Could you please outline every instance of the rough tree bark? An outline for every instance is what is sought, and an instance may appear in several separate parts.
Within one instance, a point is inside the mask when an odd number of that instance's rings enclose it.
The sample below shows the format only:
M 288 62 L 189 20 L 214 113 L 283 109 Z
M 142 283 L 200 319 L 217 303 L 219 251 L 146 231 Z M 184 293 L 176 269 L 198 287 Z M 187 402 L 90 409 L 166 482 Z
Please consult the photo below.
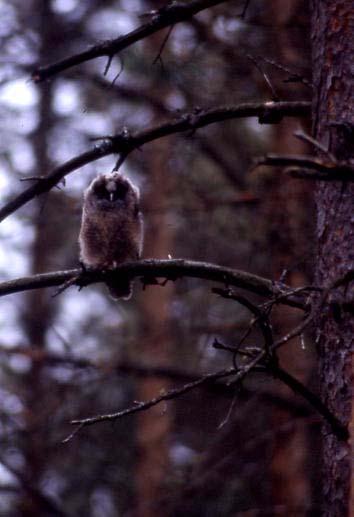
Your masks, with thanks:
M 352 436 L 348 442 L 338 440 L 325 429 L 323 440 L 323 515 L 332 517 L 354 515 L 353 486 L 353 401 L 352 397 L 353 379 L 354 319 L 354 282 L 349 280 L 343 285 L 331 291 L 320 311 L 317 338 L 320 356 L 320 376 L 322 397 L 332 411 L 348 426 Z M 340 160 L 354 160 L 354 105 L 353 101 L 354 37 L 354 10 L 352 0 L 312 0 L 313 73 L 314 91 L 313 116 L 314 120 L 313 136 Z M 324 182 L 318 185 L 316 196 L 318 220 L 317 225 L 318 252 L 317 271 L 317 280 L 320 285 L 328 286 L 354 268 L 354 184 L 339 182 L 329 184 Z

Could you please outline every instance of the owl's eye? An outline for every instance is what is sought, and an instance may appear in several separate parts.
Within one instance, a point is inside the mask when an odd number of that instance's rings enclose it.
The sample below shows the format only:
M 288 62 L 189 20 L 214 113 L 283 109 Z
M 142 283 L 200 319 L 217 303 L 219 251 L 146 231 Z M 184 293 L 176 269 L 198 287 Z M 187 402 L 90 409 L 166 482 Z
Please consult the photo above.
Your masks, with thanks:
M 115 198 L 118 199 L 124 199 L 126 195 L 128 190 L 128 186 L 124 183 L 119 183 L 121 184 L 117 184 L 115 192 Z
M 107 197 L 107 191 L 104 184 L 102 184 L 98 183 L 94 188 L 94 192 L 97 197 L 102 199 L 103 198 Z

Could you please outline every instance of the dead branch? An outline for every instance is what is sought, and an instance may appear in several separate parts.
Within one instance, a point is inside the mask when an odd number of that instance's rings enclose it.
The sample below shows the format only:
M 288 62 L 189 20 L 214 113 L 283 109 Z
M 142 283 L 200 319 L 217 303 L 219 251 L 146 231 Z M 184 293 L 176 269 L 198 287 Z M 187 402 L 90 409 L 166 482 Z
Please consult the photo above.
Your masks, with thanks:
M 232 381 L 233 386 L 238 383 L 252 370 L 270 373 L 290 387 L 294 391 L 305 399 L 329 424 L 333 432 L 339 439 L 344 440 L 348 439 L 348 432 L 346 428 L 318 397 L 305 386 L 283 369 L 274 361 L 267 361 L 268 352 L 264 349 L 248 362 L 240 368 L 236 367 L 232 367 L 215 372 L 209 373 L 180 387 L 172 389 L 154 398 L 144 402 L 135 402 L 134 405 L 123 410 L 113 413 L 99 415 L 82 419 L 72 420 L 71 424 L 77 426 L 75 430 L 67 437 L 61 443 L 67 443 L 84 427 L 107 421 L 114 421 L 120 418 L 139 412 L 147 410 L 163 401 L 172 400 L 205 384 L 213 383 L 226 377 L 235 377 Z
M 125 416 L 138 412 L 147 410 L 163 401 L 171 400 L 180 396 L 205 384 L 212 383 L 218 380 L 226 377 L 235 376 L 234 383 L 237 379 L 241 380 L 259 361 L 264 355 L 260 354 L 240 369 L 237 369 L 233 367 L 206 374 L 198 379 L 189 383 L 185 384 L 181 387 L 169 390 L 165 393 L 145 402 L 136 402 L 135 405 L 124 410 L 109 414 L 104 414 L 93 417 L 71 421 L 71 424 L 78 426 L 73 433 L 63 440 L 63 444 L 69 441 L 84 427 L 106 421 L 114 421 Z
M 263 165 L 281 167 L 288 167 L 288 172 L 297 177 L 309 179 L 328 181 L 354 181 L 354 166 L 348 162 L 343 162 L 330 160 L 324 161 L 314 156 L 300 155 L 282 155 L 268 154 L 255 160 L 255 167 Z
M 289 75 L 284 81 L 286 83 L 300 83 L 308 88 L 312 89 L 313 87 L 312 83 L 301 74 L 275 61 L 271 59 L 260 56 L 257 57 L 260 59 L 281 71 Z
M 303 384 L 285 370 L 279 366 L 271 363 L 268 367 L 270 373 L 280 380 L 290 388 L 297 394 L 304 398 L 329 424 L 334 434 L 341 440 L 347 440 L 349 436 L 348 430 L 332 412 L 328 408 L 317 395 L 316 395 Z
M 255 318 L 255 322 L 258 326 L 263 336 L 264 340 L 264 346 L 267 354 L 271 354 L 271 348 L 274 342 L 273 337 L 272 327 L 269 320 L 269 313 L 265 310 L 260 308 L 256 305 L 252 303 L 246 298 L 236 293 L 229 289 L 214 288 L 213 292 L 227 299 L 231 299 L 238 302 L 249 310 L 253 314 Z M 254 322 L 251 322 L 253 327 Z
M 256 371 L 263 371 L 274 376 L 280 380 L 308 402 L 329 424 L 333 432 L 340 440 L 346 440 L 349 435 L 347 428 L 340 421 L 317 396 L 304 385 L 280 366 L 276 351 L 280 346 L 303 331 L 312 320 L 313 316 L 312 311 L 302 324 L 297 327 L 281 339 L 274 341 L 270 319 L 270 314 L 256 306 L 243 296 L 241 296 L 229 289 L 224 289 L 214 288 L 214 292 L 225 298 L 233 300 L 245 306 L 255 317 L 264 340 L 263 347 L 241 349 L 239 343 L 235 346 L 225 346 L 218 343 L 217 347 L 232 353 L 233 357 L 239 355 L 252 358 L 256 355 L 259 359 L 252 369 Z M 237 363 L 234 359 L 234 365 Z
M 61 165 L 56 168 L 44 178 L 34 184 L 0 209 L 0 222 L 35 197 L 49 191 L 67 175 L 77 169 L 87 164 L 110 154 L 116 153 L 126 157 L 134 150 L 154 140 L 177 133 L 194 130 L 220 121 L 250 117 L 258 117 L 260 123 L 272 123 L 279 121 L 279 117 L 300 117 L 310 115 L 311 103 L 304 101 L 297 102 L 285 102 L 247 103 L 238 105 L 224 106 L 198 112 L 194 112 L 183 115 L 173 121 L 132 133 L 126 130 L 114 136 L 103 138 L 101 143 L 95 145 L 94 149 L 89 150 Z
M 227 1 L 228 0 L 193 0 L 187 3 L 176 1 L 171 2 L 165 7 L 156 11 L 152 11 L 151 18 L 149 22 L 140 26 L 127 34 L 112 40 L 109 40 L 94 46 L 83 52 L 79 53 L 47 66 L 40 67 L 34 70 L 32 74 L 33 81 L 39 83 L 63 71 L 98 57 L 106 56 L 108 59 L 108 68 L 113 56 L 135 43 L 167 27 L 172 26 L 188 19 L 203 10 Z

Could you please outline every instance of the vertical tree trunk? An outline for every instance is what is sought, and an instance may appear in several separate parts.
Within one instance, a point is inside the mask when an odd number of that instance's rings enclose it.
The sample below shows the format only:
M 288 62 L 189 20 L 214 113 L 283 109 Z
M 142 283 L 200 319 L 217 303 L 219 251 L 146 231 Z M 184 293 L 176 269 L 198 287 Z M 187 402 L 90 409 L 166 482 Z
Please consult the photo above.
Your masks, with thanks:
M 276 171 L 267 198 L 266 208 L 269 225 L 269 246 L 271 257 L 272 278 L 279 279 L 285 269 L 288 270 L 286 281 L 294 287 L 306 284 L 310 281 L 304 273 L 303 262 L 307 261 L 309 252 L 308 240 L 313 236 L 313 228 L 309 223 L 313 214 L 313 207 L 310 202 L 312 194 L 312 185 L 285 176 Z M 308 474 L 309 430 L 305 421 L 299 419 L 295 420 L 289 409 L 274 407 L 271 413 L 272 428 L 275 436 L 272 452 L 271 475 L 271 489 L 272 503 L 278 517 L 296 513 L 303 516 L 306 507 L 311 504 L 311 480 Z M 272 56 L 276 61 L 294 69 L 306 60 L 306 52 L 310 44 L 304 25 L 305 20 L 310 17 L 303 0 L 272 0 L 269 7 L 269 22 L 278 29 L 274 34 L 274 48 Z M 289 347 L 284 347 L 279 353 L 282 366 L 304 383 L 309 379 L 313 363 L 313 357 L 309 349 L 303 351 L 299 338 L 291 343 Z M 272 152 L 284 154 L 306 154 L 307 150 L 305 144 L 294 137 L 294 132 L 299 129 L 300 122 L 295 119 L 288 119 L 273 128 Z M 289 307 L 276 310 L 274 321 L 277 331 L 284 336 L 299 322 L 299 312 L 295 309 Z M 281 98 L 291 98 L 292 94 L 299 95 L 300 84 L 296 89 L 277 81 L 275 87 Z M 288 398 L 296 397 L 287 387 L 279 383 L 276 387 L 277 392 Z M 272 78 L 274 70 L 270 70 Z M 289 427 L 290 420 L 293 425 Z
M 48 458 L 45 445 L 48 441 L 47 424 L 50 417 L 50 389 L 48 389 L 48 380 L 42 364 L 34 361 L 24 379 L 23 384 L 25 388 L 24 398 L 25 402 L 26 428 L 25 438 L 23 442 L 23 450 L 26 461 L 24 476 L 33 488 L 38 489 L 41 480 L 48 462 Z M 56 193 L 50 195 L 50 203 L 46 203 L 42 196 L 33 203 L 33 226 L 35 234 L 31 249 L 31 273 L 40 273 L 51 268 L 50 264 L 55 261 L 58 248 L 59 232 L 54 230 L 59 206 L 62 214 L 63 203 L 59 201 L 58 197 Z M 43 349 L 46 345 L 46 334 L 52 323 L 56 309 L 56 304 L 47 289 L 31 291 L 25 295 L 25 302 L 22 315 L 23 324 L 29 346 L 35 349 Z M 45 176 L 50 170 L 52 163 L 47 153 L 49 132 L 52 125 L 52 83 L 48 83 L 41 88 L 38 107 L 38 125 L 32 137 L 32 143 L 37 165 L 32 175 Z M 38 28 L 41 38 L 41 47 L 39 57 L 39 62 L 44 62 L 53 52 L 54 19 L 49 3 L 45 0 L 37 0 L 37 15 L 33 22 L 38 23 Z M 32 497 L 30 491 L 26 491 L 19 502 L 19 509 L 23 517 L 31 517 L 44 514 L 43 501 L 39 498 Z
M 354 59 L 354 9 L 352 0 L 312 0 L 312 21 L 314 101 L 313 105 L 314 135 L 338 160 L 354 160 L 354 106 L 353 99 L 354 83 L 353 79 Z M 354 283 L 348 281 L 341 287 L 331 290 L 320 312 L 317 338 L 320 355 L 320 379 L 323 399 L 334 413 L 349 427 L 349 431 L 353 434 L 353 359 L 354 337 Z M 317 236 L 318 242 L 317 281 L 319 285 L 328 286 L 354 268 L 354 183 L 324 182 L 318 185 L 316 194 L 317 210 Z M 353 435 L 348 443 L 339 440 L 325 428 L 323 440 L 323 514 L 330 517 L 354 515 L 353 489 Z
M 271 468 L 272 490 L 272 503 L 279 517 L 298 512 L 300 516 L 305 514 L 305 509 L 311 502 L 311 480 L 308 474 L 309 430 L 305 420 L 295 420 L 289 409 L 274 407 L 272 411 L 272 426 L 276 437 L 274 441 Z M 303 202 L 310 195 L 309 185 L 292 179 L 277 176 L 270 193 L 269 219 L 271 223 L 270 245 L 272 250 L 272 278 L 280 278 L 284 268 L 290 268 L 286 278 L 287 283 L 295 287 L 309 283 L 309 279 L 297 267 L 300 257 L 305 258 L 307 238 L 305 224 L 305 215 L 313 215 L 311 204 Z M 307 383 L 313 364 L 313 357 L 309 349 L 303 350 L 298 337 L 289 346 L 279 350 L 279 356 L 282 366 L 302 382 Z M 274 129 L 275 139 L 274 153 L 304 153 L 303 143 L 294 141 L 293 133 L 298 127 L 298 123 L 291 121 Z M 274 322 L 278 332 L 284 336 L 299 323 L 299 313 L 296 309 L 288 307 L 274 312 Z M 285 386 L 279 383 L 276 387 L 277 392 L 290 399 L 298 397 Z M 294 423 L 291 427 L 285 425 L 291 421 Z M 278 432 L 285 427 L 286 431 Z M 290 271 L 295 266 L 294 271 Z
M 169 459 L 168 455 L 171 423 L 170 407 L 158 405 L 147 412 L 141 413 L 137 419 L 138 458 L 136 471 L 137 517 L 156 517 L 165 515 L 165 509 L 161 507 L 161 502 Z M 148 157 L 148 172 L 149 184 L 148 191 L 144 197 L 144 211 L 147 215 L 145 230 L 144 257 L 166 258 L 171 251 L 172 239 L 172 231 L 165 214 L 160 212 L 167 206 L 168 190 L 168 175 L 165 169 L 168 160 L 170 145 L 166 140 L 153 145 Z M 173 285 L 169 284 L 164 287 L 148 286 L 140 299 L 140 313 L 142 320 L 142 330 L 141 343 L 138 350 L 139 360 L 151 366 L 169 365 L 171 361 L 170 313 L 171 297 L 173 290 Z M 153 398 L 163 391 L 169 389 L 168 380 L 156 377 L 138 380 L 137 395 L 137 400 L 147 400 Z

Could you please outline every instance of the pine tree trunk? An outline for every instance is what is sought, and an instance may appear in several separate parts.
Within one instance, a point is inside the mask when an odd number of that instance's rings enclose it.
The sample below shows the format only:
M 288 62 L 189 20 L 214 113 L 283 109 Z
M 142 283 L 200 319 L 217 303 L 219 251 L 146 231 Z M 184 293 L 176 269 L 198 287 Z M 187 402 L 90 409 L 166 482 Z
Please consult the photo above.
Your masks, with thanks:
M 294 287 L 310 283 L 303 264 L 310 260 L 308 242 L 313 236 L 313 226 L 312 185 L 280 174 L 275 169 L 265 205 L 266 215 L 269 226 L 269 249 L 271 253 L 271 277 L 278 280 L 287 269 L 286 282 Z M 270 472 L 272 505 L 278 517 L 286 516 L 295 513 L 302 516 L 311 505 L 311 480 L 309 474 L 309 435 L 313 430 L 303 418 L 295 419 L 291 409 L 291 400 L 299 400 L 285 385 L 278 383 L 275 388 L 277 393 L 289 399 L 289 410 L 275 406 L 270 413 L 275 438 L 272 447 L 272 459 Z M 269 21 L 276 29 L 273 38 L 272 59 L 294 69 L 307 59 L 310 43 L 307 28 L 309 21 L 309 12 L 302 0 L 272 0 L 268 10 Z M 299 338 L 292 342 L 291 346 L 281 349 L 279 355 L 281 365 L 306 385 L 313 369 L 313 356 L 310 345 L 303 351 Z M 301 127 L 298 119 L 288 119 L 282 123 L 273 126 L 271 152 L 282 154 L 307 154 L 308 150 L 304 143 L 294 137 L 294 132 Z M 299 323 L 299 312 L 291 307 L 275 310 L 273 317 L 273 323 L 280 334 L 285 335 Z M 297 97 L 302 86 L 292 90 L 288 84 L 275 79 L 276 75 L 272 68 L 271 76 L 279 96 L 288 99 Z M 308 90 L 302 90 L 302 95 L 308 95 Z
M 136 469 L 136 492 L 137 502 L 134 517 L 157 517 L 165 515 L 165 509 L 160 505 L 164 495 L 166 477 L 169 461 L 169 443 L 172 421 L 171 404 L 163 406 L 159 405 L 146 412 L 139 414 L 137 418 L 137 436 L 138 458 Z M 144 196 L 145 228 L 144 257 L 166 258 L 171 251 L 173 236 L 173 230 L 167 219 L 166 215 L 160 212 L 167 205 L 168 191 L 168 175 L 166 170 L 169 154 L 169 143 L 165 141 L 153 144 L 150 153 L 145 152 L 144 159 L 148 165 L 149 181 L 149 189 Z M 138 349 L 139 361 L 152 366 L 167 366 L 171 364 L 171 346 L 170 309 L 173 286 L 170 282 L 166 287 L 148 286 L 140 298 L 139 309 L 142 322 L 142 335 Z M 153 377 L 138 380 L 136 396 L 138 400 L 148 400 L 169 389 L 169 380 Z
M 338 160 L 354 160 L 354 105 L 353 101 L 354 37 L 354 9 L 352 0 L 312 0 L 312 26 L 314 101 L 313 105 L 314 135 Z M 322 396 L 332 411 L 349 427 L 349 431 L 353 434 L 353 401 L 352 396 L 353 378 L 354 318 L 354 283 L 349 281 L 339 288 L 331 290 L 319 314 L 317 341 L 320 355 L 320 376 Z M 354 268 L 354 183 L 332 182 L 323 182 L 317 186 L 316 198 L 317 206 L 317 237 L 318 241 L 317 282 L 323 286 L 328 286 Z M 354 509 L 353 492 L 353 437 L 347 442 L 339 440 L 325 428 L 323 439 L 323 515 L 334 517 L 353 515 Z

